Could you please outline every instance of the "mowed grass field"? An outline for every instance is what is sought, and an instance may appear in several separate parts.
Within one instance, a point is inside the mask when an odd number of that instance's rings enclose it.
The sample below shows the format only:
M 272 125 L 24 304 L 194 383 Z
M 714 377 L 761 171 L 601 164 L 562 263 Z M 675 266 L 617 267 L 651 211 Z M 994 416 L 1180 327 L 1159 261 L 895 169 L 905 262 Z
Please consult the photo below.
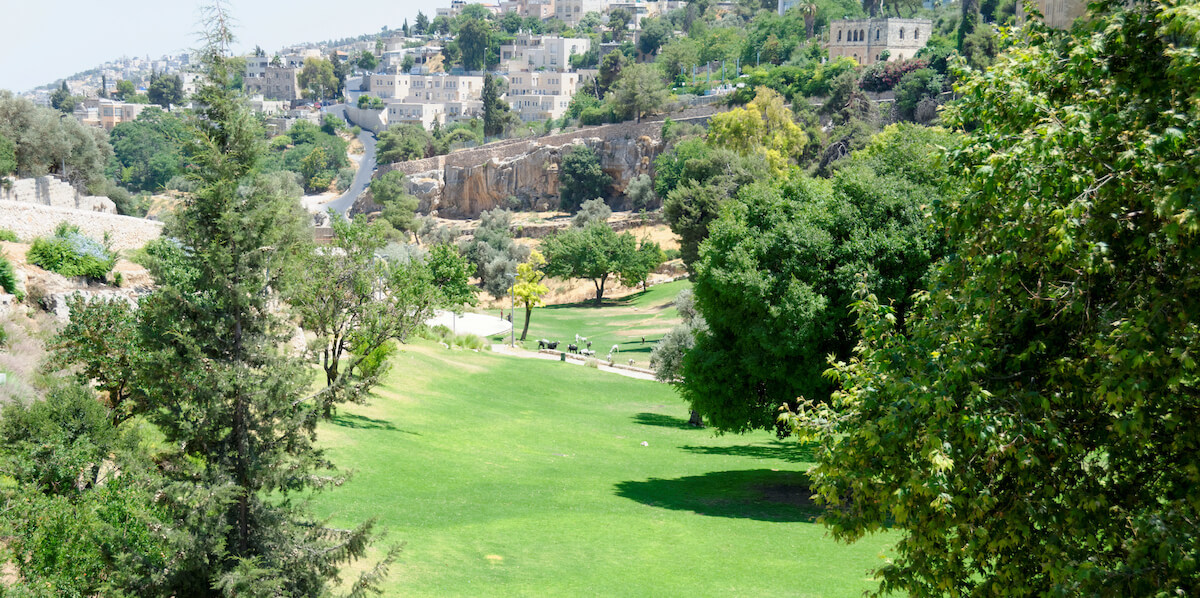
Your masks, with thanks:
M 314 507 L 336 526 L 350 526 L 375 516 L 390 542 L 406 545 L 386 584 L 387 596 L 856 596 L 875 585 L 868 574 L 886 554 L 890 538 L 876 535 L 853 545 L 836 544 L 816 522 L 803 471 L 809 466 L 804 448 L 765 433 L 749 436 L 715 436 L 712 431 L 687 427 L 685 406 L 668 386 L 558 362 L 446 349 L 427 341 L 405 346 L 371 405 L 342 408 L 334 421 L 320 426 L 321 443 L 335 462 L 355 473 L 348 483 L 316 496 Z
M 589 302 L 538 307 L 533 310 L 525 347 L 536 350 L 538 338 L 561 342 L 557 349 L 565 351 L 568 344 L 574 343 L 576 334 L 592 340 L 592 348 L 600 359 L 605 358 L 613 345 L 619 345 L 620 351 L 612 357 L 617 363 L 626 363 L 632 358 L 637 366 L 648 367 L 650 354 L 654 346 L 670 329 L 681 321 L 673 305 L 674 300 L 680 291 L 691 286 L 687 280 L 651 286 L 648 290 L 623 297 L 605 299 L 602 307 L 598 308 Z M 516 335 L 519 339 L 524 320 L 524 309 L 517 307 Z M 505 343 L 509 340 L 507 334 L 491 337 L 492 342 Z

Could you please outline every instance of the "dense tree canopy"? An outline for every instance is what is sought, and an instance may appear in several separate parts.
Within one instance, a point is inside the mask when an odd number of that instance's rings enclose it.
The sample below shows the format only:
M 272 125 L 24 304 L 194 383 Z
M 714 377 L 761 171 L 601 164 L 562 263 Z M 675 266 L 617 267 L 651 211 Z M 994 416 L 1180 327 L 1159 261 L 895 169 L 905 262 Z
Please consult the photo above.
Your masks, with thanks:
M 572 228 L 548 238 L 542 245 L 548 263 L 545 269 L 547 274 L 561 278 L 579 278 L 592 281 L 596 290 L 595 304 L 601 305 L 607 281 L 611 276 L 619 276 L 624 272 L 639 266 L 636 241 L 630 233 L 617 234 L 609 225 L 601 223 L 592 223 L 583 228 Z
M 899 314 L 866 292 L 858 309 L 864 337 L 855 360 L 839 363 L 834 371 L 840 388 L 831 410 L 799 418 L 803 429 L 824 440 L 813 477 L 835 537 L 851 540 L 886 526 L 900 532 L 895 558 L 880 569 L 881 591 L 917 595 L 1192 595 L 1200 586 L 1196 456 L 1200 450 L 1200 391 L 1197 387 L 1198 246 L 1194 199 L 1200 189 L 1196 148 L 1200 143 L 1200 73 L 1197 69 L 1200 23 L 1193 4 L 1172 2 L 1100 3 L 1092 21 L 1066 33 L 1035 27 L 985 75 L 968 75 L 957 89 L 964 99 L 943 115 L 944 121 L 969 130 L 967 142 L 951 156 L 953 169 L 965 178 L 963 196 L 934 204 L 936 221 L 949 232 L 950 255 L 908 314 Z
M 573 213 L 587 200 L 605 197 L 608 193 L 607 187 L 611 182 L 611 177 L 602 170 L 599 157 L 594 150 L 587 146 L 581 144 L 575 146 L 562 157 L 559 170 L 559 190 L 562 209 Z
M 940 252 L 939 240 L 928 227 L 922 206 L 940 199 L 940 182 L 934 173 L 915 179 L 908 172 L 934 166 L 937 149 L 953 140 L 947 133 L 910 125 L 890 128 L 828 181 L 798 176 L 783 183 L 759 183 L 743 189 L 736 200 L 724 201 L 693 266 L 696 300 L 709 325 L 684 360 L 682 395 L 718 429 L 738 432 L 756 428 L 774 429 L 778 406 L 803 397 L 817 401 L 827 401 L 832 386 L 822 377 L 828 355 L 848 356 L 857 338 L 850 309 L 854 287 L 864 279 L 872 290 L 903 308 Z
M 158 191 L 182 171 L 184 146 L 189 139 L 188 132 L 181 119 L 153 106 L 142 111 L 135 121 L 118 124 L 109 135 L 114 154 L 115 178 L 128 188 L 135 191 Z

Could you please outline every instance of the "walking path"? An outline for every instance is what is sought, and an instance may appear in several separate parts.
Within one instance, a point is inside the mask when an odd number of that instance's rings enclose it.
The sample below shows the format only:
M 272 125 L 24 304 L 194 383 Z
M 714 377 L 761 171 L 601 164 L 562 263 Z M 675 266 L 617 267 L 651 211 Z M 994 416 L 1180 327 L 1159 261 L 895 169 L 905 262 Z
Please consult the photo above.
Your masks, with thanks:
M 529 351 L 518 348 L 513 348 L 505 344 L 493 344 L 491 347 L 493 352 L 521 358 L 533 358 L 546 360 L 561 361 L 561 357 L 553 354 Z M 611 367 L 600 362 L 598 370 L 613 373 L 633 378 L 652 381 L 656 379 L 653 374 L 621 368 Z M 584 362 L 573 359 L 567 359 L 566 363 L 582 366 Z

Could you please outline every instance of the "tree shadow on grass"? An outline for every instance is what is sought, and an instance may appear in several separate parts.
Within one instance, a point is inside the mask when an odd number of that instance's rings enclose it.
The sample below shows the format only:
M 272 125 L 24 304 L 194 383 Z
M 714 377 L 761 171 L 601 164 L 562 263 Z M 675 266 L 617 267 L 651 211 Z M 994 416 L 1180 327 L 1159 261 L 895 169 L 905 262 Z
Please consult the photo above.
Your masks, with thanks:
M 754 444 L 727 446 L 680 446 L 682 450 L 698 454 L 736 456 L 744 457 L 777 459 L 793 463 L 811 463 L 815 461 L 814 449 L 816 445 L 812 444 L 782 441 L 777 440 L 766 444 Z
M 704 429 L 689 425 L 687 419 L 661 414 L 644 412 L 633 416 L 634 422 L 642 425 L 664 427 L 691 430 L 699 430 Z
M 713 472 L 701 475 L 670 479 L 651 478 L 645 481 L 627 481 L 616 484 L 615 495 L 655 507 L 689 511 L 708 516 L 738 518 L 780 522 L 814 522 L 821 510 L 812 503 L 808 477 L 801 472 L 757 470 Z
M 396 427 L 389 421 L 351 414 L 338 414 L 331 419 L 332 423 L 339 426 L 357 429 L 369 429 L 393 431 L 401 432 L 406 434 L 419 435 L 419 433 L 403 430 Z

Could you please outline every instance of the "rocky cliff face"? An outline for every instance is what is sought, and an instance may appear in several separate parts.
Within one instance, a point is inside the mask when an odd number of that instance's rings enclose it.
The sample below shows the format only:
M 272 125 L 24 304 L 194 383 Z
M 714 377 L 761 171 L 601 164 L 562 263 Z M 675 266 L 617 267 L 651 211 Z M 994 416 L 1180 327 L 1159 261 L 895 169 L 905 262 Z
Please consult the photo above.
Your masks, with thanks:
M 484 211 L 500 207 L 542 210 L 555 208 L 558 204 L 558 171 L 562 156 L 576 145 L 583 144 L 595 150 L 600 157 L 603 170 L 612 177 L 614 183 L 607 189 L 597 190 L 597 196 L 609 198 L 622 195 L 629 182 L 640 174 L 650 174 L 654 159 L 664 147 L 653 126 L 631 125 L 621 129 L 604 131 L 604 136 L 587 136 L 590 131 L 512 143 L 483 152 L 475 150 L 379 168 L 378 176 L 393 168 L 407 173 L 409 192 L 420 199 L 419 212 L 447 218 L 475 219 Z M 379 209 L 367 193 L 351 208 L 351 213 L 369 213 Z M 510 198 L 515 198 L 520 205 L 514 205 Z

